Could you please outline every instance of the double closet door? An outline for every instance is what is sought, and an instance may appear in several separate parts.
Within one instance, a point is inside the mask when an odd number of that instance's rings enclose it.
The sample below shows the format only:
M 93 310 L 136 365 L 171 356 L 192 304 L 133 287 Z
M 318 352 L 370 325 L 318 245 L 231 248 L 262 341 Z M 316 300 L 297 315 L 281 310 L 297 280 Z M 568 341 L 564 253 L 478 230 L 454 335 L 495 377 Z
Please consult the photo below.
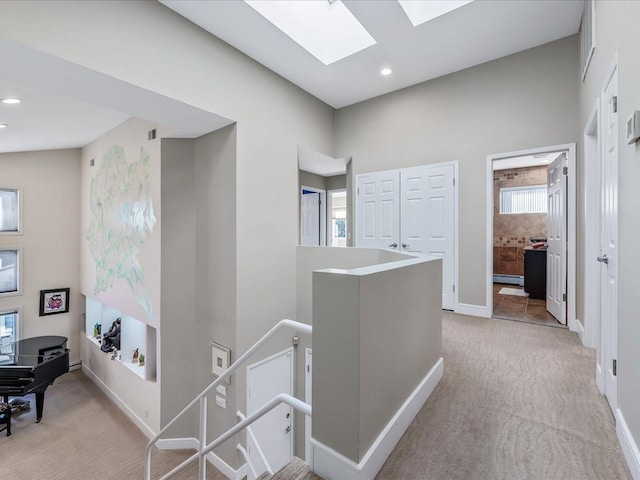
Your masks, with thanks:
M 424 166 L 358 175 L 356 181 L 356 247 L 369 248 L 383 248 L 401 252 L 421 253 L 441 257 L 443 261 L 443 290 L 442 305 L 443 309 L 453 310 L 455 287 L 454 283 L 455 261 L 454 249 L 455 229 L 455 168 L 453 164 Z

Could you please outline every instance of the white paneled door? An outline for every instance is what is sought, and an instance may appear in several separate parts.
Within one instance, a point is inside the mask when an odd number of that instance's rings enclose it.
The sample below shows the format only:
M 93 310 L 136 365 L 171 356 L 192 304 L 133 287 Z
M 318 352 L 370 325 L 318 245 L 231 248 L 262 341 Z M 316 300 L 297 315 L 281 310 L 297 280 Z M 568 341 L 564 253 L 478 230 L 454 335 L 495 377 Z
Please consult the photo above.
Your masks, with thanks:
M 357 224 L 356 239 L 356 246 L 368 248 L 388 248 L 401 252 L 420 253 L 443 257 L 443 287 L 442 308 L 452 310 L 454 306 L 455 252 L 455 205 L 454 184 L 455 166 L 449 165 L 423 166 L 391 171 L 380 172 L 358 176 L 357 185 L 356 220 Z
M 618 222 L 618 118 L 617 109 L 618 87 L 618 71 L 616 66 L 602 91 L 603 133 L 603 148 L 601 199 L 602 216 L 601 227 L 601 255 L 597 258 L 601 265 L 601 365 L 604 376 L 604 392 L 614 413 L 617 407 L 617 379 L 616 372 L 618 333 Z
M 548 202 L 547 239 L 548 243 L 547 260 L 546 305 L 547 311 L 561 323 L 566 325 L 566 302 L 565 298 L 566 290 L 566 233 L 567 229 L 566 216 L 566 196 L 567 186 L 565 170 L 567 159 L 566 153 L 563 153 L 547 167 L 547 194 Z
M 320 245 L 320 220 L 320 193 L 306 193 L 301 195 L 301 245 L 316 246 Z
M 399 241 L 400 211 L 399 176 L 399 172 L 395 170 L 358 176 L 357 183 L 357 238 L 356 246 L 363 248 L 383 248 L 398 249 Z
M 401 219 L 400 250 L 410 252 L 427 254 L 443 258 L 443 287 L 442 308 L 452 310 L 454 306 L 454 236 L 455 232 L 454 219 L 454 165 L 447 165 L 438 167 L 422 166 L 401 170 Z

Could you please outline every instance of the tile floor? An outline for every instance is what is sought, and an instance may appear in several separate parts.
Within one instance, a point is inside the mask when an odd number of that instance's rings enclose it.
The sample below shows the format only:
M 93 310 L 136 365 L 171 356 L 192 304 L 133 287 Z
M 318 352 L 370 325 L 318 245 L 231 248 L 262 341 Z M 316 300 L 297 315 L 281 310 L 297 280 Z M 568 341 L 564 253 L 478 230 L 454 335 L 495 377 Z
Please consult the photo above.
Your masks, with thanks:
M 519 321 L 548 326 L 567 328 L 561 324 L 550 314 L 546 310 L 546 304 L 544 300 L 530 298 L 510 295 L 505 295 L 497 293 L 504 287 L 522 289 L 524 288 L 513 285 L 493 284 L 493 304 L 494 308 L 493 317 L 503 319 Z

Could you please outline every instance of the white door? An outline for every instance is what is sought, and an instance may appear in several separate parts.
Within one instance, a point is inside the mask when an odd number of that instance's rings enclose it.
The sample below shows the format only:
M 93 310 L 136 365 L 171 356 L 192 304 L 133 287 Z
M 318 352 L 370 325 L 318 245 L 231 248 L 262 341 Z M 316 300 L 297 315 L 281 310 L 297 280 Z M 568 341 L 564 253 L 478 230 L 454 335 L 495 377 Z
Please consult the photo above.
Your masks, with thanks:
M 617 409 L 617 382 L 615 362 L 617 358 L 618 312 L 618 288 L 617 279 L 618 269 L 617 260 L 618 226 L 617 222 L 618 216 L 617 198 L 618 194 L 618 121 L 617 108 L 618 86 L 618 72 L 616 67 L 605 85 L 602 96 L 603 128 L 603 145 L 601 201 L 602 214 L 601 229 L 601 256 L 597 258 L 601 263 L 601 363 L 604 373 L 604 390 L 613 412 Z
M 249 416 L 280 393 L 292 394 L 293 386 L 293 349 L 291 348 L 258 363 L 247 367 L 247 412 Z M 281 404 L 254 423 L 252 427 L 255 437 L 274 473 L 290 462 L 293 456 L 293 413 L 292 408 L 285 404 Z M 255 466 L 262 464 L 256 448 L 250 436 L 247 436 L 248 453 Z
M 438 256 L 443 259 L 443 285 L 442 308 L 452 310 L 454 306 L 454 273 L 455 269 L 454 254 L 455 217 L 454 206 L 454 165 L 445 166 L 423 166 L 401 170 L 401 250 Z
M 399 171 L 396 170 L 358 176 L 356 185 L 357 205 L 356 221 L 357 229 L 356 235 L 358 248 L 387 248 L 397 250 L 399 246 L 400 214 Z
M 301 195 L 301 241 L 302 245 L 320 245 L 320 193 L 306 193 Z
M 546 309 L 561 323 L 566 325 L 566 302 L 565 298 L 566 290 L 566 181 L 565 171 L 567 156 L 563 153 L 549 165 L 547 171 L 547 196 L 548 200 L 547 237 L 548 244 L 547 259 Z

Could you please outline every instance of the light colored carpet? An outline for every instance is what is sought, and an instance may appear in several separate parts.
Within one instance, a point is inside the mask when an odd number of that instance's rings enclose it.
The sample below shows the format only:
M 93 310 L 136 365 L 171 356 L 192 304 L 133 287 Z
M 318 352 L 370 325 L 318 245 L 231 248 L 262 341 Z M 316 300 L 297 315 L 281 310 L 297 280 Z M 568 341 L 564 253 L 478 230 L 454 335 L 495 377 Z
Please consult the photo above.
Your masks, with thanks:
M 524 292 L 524 290 L 523 289 L 519 289 L 506 287 L 502 287 L 498 293 L 502 295 L 508 295 L 524 297 L 528 297 L 529 295 L 528 293 Z
M 614 421 L 605 398 L 600 395 L 595 385 L 595 352 L 581 346 L 575 334 L 563 329 L 552 329 L 524 323 L 475 318 L 445 313 L 443 323 L 444 377 L 379 473 L 377 480 L 590 480 L 631 479 L 616 438 Z M 0 480 L 137 480 L 142 478 L 145 437 L 93 383 L 78 370 L 60 377 L 48 390 L 42 424 L 34 424 L 35 410 L 15 416 L 11 438 L 0 432 Z M 162 452 L 154 451 L 154 471 L 166 472 L 192 452 Z M 175 478 L 196 479 L 196 466 Z M 222 474 L 211 468 L 206 477 L 210 480 L 224 480 Z
M 614 420 L 605 398 L 600 395 L 595 384 L 595 351 L 582 347 L 576 335 L 570 331 L 516 322 L 477 318 L 445 313 L 443 323 L 444 377 L 379 473 L 376 480 L 490 480 L 497 479 L 522 480 L 597 480 L 631 479 L 616 436 Z
M 5 480 L 138 480 L 143 479 L 144 454 L 147 438 L 98 388 L 91 380 L 78 370 L 62 375 L 46 390 L 43 419 L 40 424 L 35 424 L 35 401 L 32 394 L 24 398 L 31 400 L 32 410 L 15 415 L 12 419 L 12 436 L 6 437 L 4 432 L 0 432 L 0 479 Z M 195 452 L 189 450 L 168 452 L 155 450 L 152 454 L 153 478 L 158 478 Z M 173 478 L 185 480 L 197 478 L 197 463 Z M 223 475 L 209 465 L 207 479 L 212 480 L 227 480 Z

